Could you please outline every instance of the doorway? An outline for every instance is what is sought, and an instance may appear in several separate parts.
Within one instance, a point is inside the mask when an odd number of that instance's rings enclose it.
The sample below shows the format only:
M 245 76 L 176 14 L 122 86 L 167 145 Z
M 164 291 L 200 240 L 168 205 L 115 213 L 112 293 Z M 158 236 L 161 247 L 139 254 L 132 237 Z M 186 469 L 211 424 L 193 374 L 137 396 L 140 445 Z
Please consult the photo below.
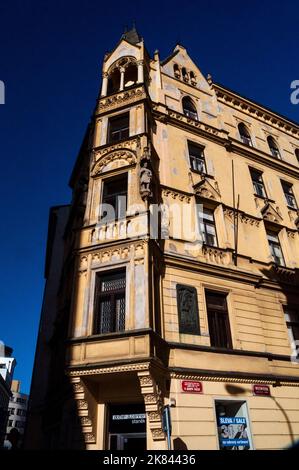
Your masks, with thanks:
M 127 450 L 142 451 L 146 450 L 146 419 L 145 408 L 143 404 L 134 404 L 114 405 L 110 404 L 109 409 L 108 446 L 109 450 Z

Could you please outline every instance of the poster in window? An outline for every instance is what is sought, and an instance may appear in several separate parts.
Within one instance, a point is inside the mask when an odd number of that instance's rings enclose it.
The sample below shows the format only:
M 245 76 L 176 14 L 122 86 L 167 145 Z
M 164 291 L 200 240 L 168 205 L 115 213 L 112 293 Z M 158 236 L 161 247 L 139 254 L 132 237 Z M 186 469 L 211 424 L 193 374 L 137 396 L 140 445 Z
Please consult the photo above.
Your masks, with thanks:
M 247 427 L 247 422 L 245 417 L 218 417 L 218 428 L 220 449 L 227 450 L 250 450 L 250 445 Z

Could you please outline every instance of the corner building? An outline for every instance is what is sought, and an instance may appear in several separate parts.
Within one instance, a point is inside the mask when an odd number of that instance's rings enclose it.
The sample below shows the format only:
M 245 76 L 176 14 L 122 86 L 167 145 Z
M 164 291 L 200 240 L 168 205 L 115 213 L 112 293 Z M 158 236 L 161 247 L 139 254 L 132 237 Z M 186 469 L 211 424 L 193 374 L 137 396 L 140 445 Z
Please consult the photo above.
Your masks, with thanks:
M 162 407 L 170 403 L 172 423 L 172 449 L 281 449 L 292 444 L 299 436 L 299 368 L 295 343 L 299 338 L 299 300 L 298 296 L 299 224 L 299 126 L 290 120 L 204 77 L 183 46 L 177 45 L 169 57 L 162 61 L 157 51 L 151 59 L 136 29 L 124 34 L 115 48 L 105 56 L 102 67 L 103 79 L 92 121 L 89 125 L 71 177 L 73 193 L 64 235 L 64 254 L 57 296 L 56 317 L 51 335 L 47 373 L 48 387 L 42 403 L 35 407 L 35 382 L 40 375 L 41 365 L 34 370 L 26 447 L 62 447 L 96 449 L 167 449 L 167 442 L 162 423 Z M 163 204 L 157 236 L 150 234 L 149 215 L 155 205 Z M 115 209 L 115 218 L 102 208 L 108 203 Z M 48 264 L 52 251 L 48 246 Z

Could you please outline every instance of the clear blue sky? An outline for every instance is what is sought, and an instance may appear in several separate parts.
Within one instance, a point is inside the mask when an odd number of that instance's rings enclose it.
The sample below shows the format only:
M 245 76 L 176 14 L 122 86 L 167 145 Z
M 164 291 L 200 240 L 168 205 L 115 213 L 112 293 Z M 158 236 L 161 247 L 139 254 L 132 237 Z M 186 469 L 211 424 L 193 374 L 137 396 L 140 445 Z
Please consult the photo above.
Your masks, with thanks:
M 299 3 L 292 1 L 279 2 L 254 0 L 250 2 L 222 1 L 130 1 L 70 0 L 66 1 L 16 0 L 2 0 L 0 7 L 0 79 L 6 84 L 6 105 L 0 105 L 1 207 L 1 221 L 0 240 L 1 253 L 0 338 L 13 347 L 18 364 L 14 376 L 22 380 L 24 393 L 29 391 L 32 367 L 44 285 L 43 275 L 49 207 L 70 201 L 68 181 L 84 131 L 94 106 L 101 75 L 100 66 L 104 53 L 115 46 L 126 25 L 134 20 L 151 54 L 158 48 L 162 59 L 169 55 L 177 42 L 183 44 L 205 75 L 210 72 L 215 80 L 299 122 L 299 106 L 290 104 L 290 82 L 299 78 L 298 55 L 299 35 L 298 31 Z

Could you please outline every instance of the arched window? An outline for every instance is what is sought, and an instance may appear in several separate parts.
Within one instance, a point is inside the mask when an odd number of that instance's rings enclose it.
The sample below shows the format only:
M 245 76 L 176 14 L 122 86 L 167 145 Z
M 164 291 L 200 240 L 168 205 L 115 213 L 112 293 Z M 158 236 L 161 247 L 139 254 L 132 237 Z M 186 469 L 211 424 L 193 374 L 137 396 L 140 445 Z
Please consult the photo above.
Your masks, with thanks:
M 185 67 L 183 67 L 182 70 L 182 76 L 184 81 L 188 82 L 189 80 L 189 76 L 187 71 Z
M 174 69 L 174 76 L 179 79 L 181 75 L 179 67 L 177 64 L 174 64 L 173 71 Z
M 277 158 L 281 158 L 280 152 L 277 144 L 275 140 L 272 136 L 268 136 L 267 139 L 267 140 L 271 154 L 275 157 Z
M 295 149 L 295 155 L 297 159 L 297 160 L 299 164 L 299 149 Z
M 182 101 L 183 109 L 184 114 L 189 117 L 193 119 L 198 120 L 198 116 L 196 108 L 192 100 L 188 97 L 184 97 Z
M 138 75 L 137 70 L 137 66 L 134 64 L 129 64 L 125 70 L 124 87 L 129 87 L 137 83 L 137 77 Z
M 119 91 L 120 87 L 120 72 L 118 68 L 116 68 L 110 73 L 108 81 L 108 87 L 107 94 L 111 94 Z
M 249 146 L 252 146 L 252 142 L 249 131 L 248 130 L 244 123 L 240 123 L 238 126 L 238 130 L 239 130 L 240 137 L 243 143 Z
M 195 85 L 196 83 L 196 79 L 195 75 L 193 71 L 190 71 L 190 79 L 192 84 Z

